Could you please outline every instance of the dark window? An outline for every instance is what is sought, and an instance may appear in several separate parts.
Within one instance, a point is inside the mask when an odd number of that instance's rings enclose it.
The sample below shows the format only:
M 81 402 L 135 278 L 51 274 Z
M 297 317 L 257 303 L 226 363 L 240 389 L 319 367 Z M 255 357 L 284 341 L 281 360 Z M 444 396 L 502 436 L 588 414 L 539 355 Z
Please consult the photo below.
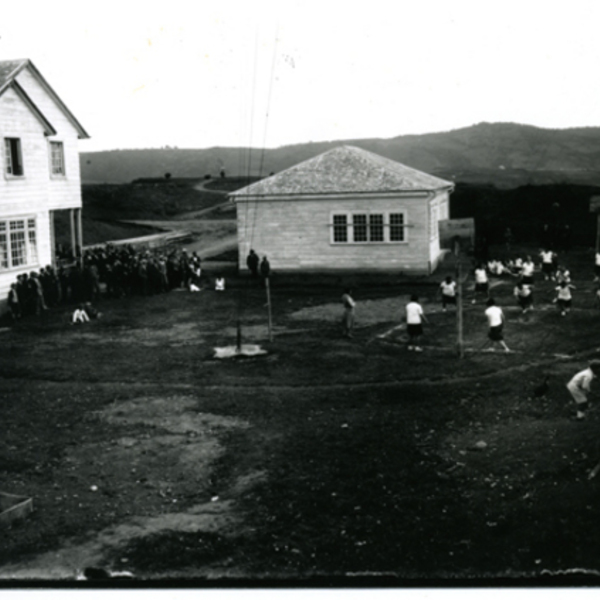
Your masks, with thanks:
M 367 215 L 363 214 L 353 214 L 353 238 L 354 242 L 368 242 L 367 233 Z
M 382 214 L 370 214 L 369 217 L 370 241 L 373 242 L 384 242 L 384 218 Z
M 400 213 L 391 213 L 389 219 L 390 217 L 389 228 L 389 237 L 390 241 L 404 241 L 405 238 L 404 233 L 404 214 Z
M 18 176 L 23 176 L 23 167 L 21 149 L 21 143 L 19 138 L 5 138 L 5 173 Z
M 347 215 L 333 215 L 333 241 L 339 243 L 348 241 L 347 224 Z

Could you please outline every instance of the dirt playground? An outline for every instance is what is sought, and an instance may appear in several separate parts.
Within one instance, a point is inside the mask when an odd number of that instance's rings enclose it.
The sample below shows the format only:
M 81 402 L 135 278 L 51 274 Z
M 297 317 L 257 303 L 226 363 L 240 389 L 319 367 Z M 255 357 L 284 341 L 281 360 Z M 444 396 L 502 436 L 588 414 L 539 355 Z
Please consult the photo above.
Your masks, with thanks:
M 513 297 L 514 278 L 494 278 L 492 293 L 506 313 L 505 338 L 513 353 L 479 352 L 487 333 L 483 302 L 464 304 L 465 357 L 457 358 L 455 312 L 442 312 L 436 289 L 445 271 L 425 280 L 356 284 L 357 326 L 353 340 L 341 337 L 341 282 L 292 282 L 275 273 L 272 281 L 273 339 L 269 342 L 265 290 L 256 282 L 232 275 L 225 293 L 214 292 L 208 278 L 203 292 L 176 291 L 158 296 L 100 300 L 101 320 L 71 326 L 69 307 L 53 308 L 43 319 L 31 318 L 0 331 L 0 491 L 33 498 L 34 512 L 4 530 L 0 539 L 0 583 L 72 582 L 89 566 L 132 573 L 136 582 L 156 582 L 302 584 L 332 582 L 350 586 L 365 577 L 372 585 L 439 582 L 557 581 L 561 577 L 592 577 L 600 572 L 595 533 L 600 525 L 600 478 L 587 478 L 600 459 L 600 384 L 594 391 L 588 419 L 578 423 L 564 383 L 599 355 L 600 308 L 595 297 L 589 252 L 565 255 L 576 287 L 572 312 L 562 318 L 552 302 L 554 285 L 537 276 L 534 311 L 523 316 Z M 422 353 L 407 351 L 402 310 L 411 293 L 418 293 L 430 322 L 425 328 Z M 244 342 L 261 344 L 267 355 L 216 361 L 213 348 L 235 344 L 239 317 Z M 549 392 L 534 398 L 533 390 L 548 376 Z

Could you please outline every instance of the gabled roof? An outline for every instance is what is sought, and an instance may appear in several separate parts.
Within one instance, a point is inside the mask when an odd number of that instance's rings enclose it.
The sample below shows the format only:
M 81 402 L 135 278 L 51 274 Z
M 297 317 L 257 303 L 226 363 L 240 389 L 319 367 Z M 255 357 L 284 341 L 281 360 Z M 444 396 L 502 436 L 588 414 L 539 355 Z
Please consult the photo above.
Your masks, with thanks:
M 19 60 L 0 61 L 0 96 L 9 87 L 16 83 L 16 79 L 19 73 L 27 67 L 38 82 L 55 102 L 77 131 L 79 139 L 86 139 L 90 137 L 75 117 L 62 101 L 56 93 L 29 59 L 17 59 Z M 29 104 L 34 106 L 37 112 L 41 113 L 29 98 Z
M 277 174 L 229 194 L 234 199 L 249 196 L 310 195 L 356 193 L 379 193 L 429 191 L 454 188 L 453 183 L 427 174 L 392 160 L 354 146 L 340 146 L 296 165 Z
M 20 70 L 26 65 L 27 61 L 26 59 L 18 59 L 20 60 L 0 61 L 0 95 L 5 90 Z
M 27 94 L 24 89 L 20 86 L 16 80 L 14 80 L 5 87 L 3 91 L 10 87 L 14 90 L 30 109 L 45 129 L 45 135 L 56 135 L 57 132 L 52 125 Z

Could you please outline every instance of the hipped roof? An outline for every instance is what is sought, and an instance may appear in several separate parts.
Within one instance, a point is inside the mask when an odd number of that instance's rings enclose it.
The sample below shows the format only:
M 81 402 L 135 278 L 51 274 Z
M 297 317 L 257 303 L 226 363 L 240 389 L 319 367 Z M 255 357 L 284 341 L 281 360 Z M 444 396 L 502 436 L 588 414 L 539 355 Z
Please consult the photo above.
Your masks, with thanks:
M 23 69 L 28 68 L 39 83 L 55 102 L 77 131 L 79 139 L 86 139 L 90 137 L 75 117 L 29 59 L 17 59 L 19 60 L 0 61 L 0 96 L 9 87 L 16 87 L 18 83 L 16 78 Z M 28 103 L 37 114 L 37 116 L 43 115 L 39 109 L 28 96 Z M 19 91 L 25 93 L 22 87 L 19 86 Z
M 355 193 L 380 193 L 430 191 L 454 188 L 453 183 L 430 175 L 387 158 L 354 146 L 340 146 L 300 163 L 277 174 L 245 187 L 230 194 L 233 200 L 248 196 L 317 195 Z

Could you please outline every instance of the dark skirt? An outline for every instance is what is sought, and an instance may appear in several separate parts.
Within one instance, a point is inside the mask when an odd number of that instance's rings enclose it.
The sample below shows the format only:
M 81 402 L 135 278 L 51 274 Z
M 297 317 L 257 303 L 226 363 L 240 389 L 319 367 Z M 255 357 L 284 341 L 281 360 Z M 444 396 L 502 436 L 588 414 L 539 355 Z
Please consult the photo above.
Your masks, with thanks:
M 531 295 L 527 296 L 518 296 L 518 300 L 519 306 L 523 309 L 525 309 L 529 307 L 533 304 L 533 297 L 534 296 Z
M 558 307 L 562 310 L 566 309 L 571 308 L 572 301 L 568 300 L 558 299 L 557 302 Z
M 489 339 L 493 341 L 499 341 L 503 340 L 503 325 L 498 325 L 500 326 L 490 327 L 488 335 Z
M 408 324 L 407 327 L 407 332 L 410 337 L 414 337 L 422 335 L 423 331 L 422 324 Z

